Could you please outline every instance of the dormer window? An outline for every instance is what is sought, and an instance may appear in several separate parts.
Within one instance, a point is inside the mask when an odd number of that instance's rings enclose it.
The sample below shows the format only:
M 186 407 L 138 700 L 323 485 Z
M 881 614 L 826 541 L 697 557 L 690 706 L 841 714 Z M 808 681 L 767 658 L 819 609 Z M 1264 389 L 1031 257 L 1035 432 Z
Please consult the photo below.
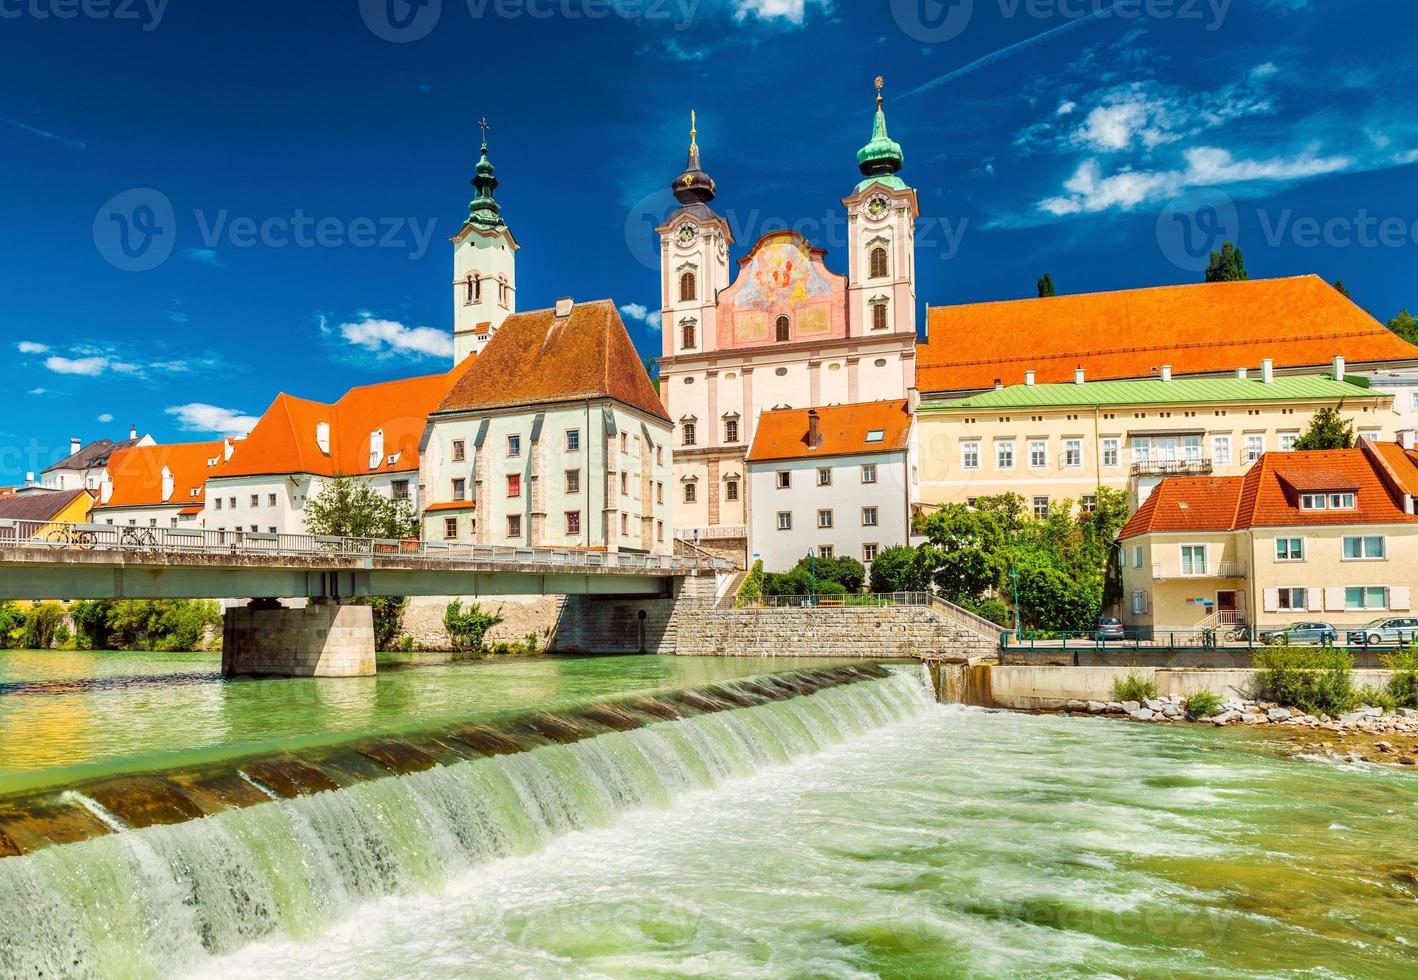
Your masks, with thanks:
M 865 443 L 880 443 L 884 441 L 884 430 L 880 429 L 876 429 L 867 431 Z
M 1353 492 L 1341 492 L 1337 493 L 1308 493 L 1300 495 L 1300 509 L 1308 511 L 1319 510 L 1354 510 L 1357 505 L 1357 495 Z
M 316 430 L 316 441 L 319 449 L 324 455 L 329 455 L 330 451 L 330 423 L 323 421 L 317 423 Z

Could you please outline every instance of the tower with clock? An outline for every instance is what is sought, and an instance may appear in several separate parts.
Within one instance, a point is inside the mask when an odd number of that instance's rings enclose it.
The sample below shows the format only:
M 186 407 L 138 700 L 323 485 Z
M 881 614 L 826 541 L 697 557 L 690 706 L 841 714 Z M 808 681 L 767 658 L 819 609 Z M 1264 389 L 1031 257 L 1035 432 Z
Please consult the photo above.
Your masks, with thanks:
M 488 124 L 485 118 L 479 122 L 482 129 L 481 155 L 472 182 L 477 194 L 470 204 L 468 217 L 459 232 L 451 240 L 454 250 L 454 273 L 453 278 L 455 363 L 461 363 L 469 354 L 481 351 L 504 321 L 516 308 L 515 253 L 519 246 L 501 214 L 501 207 L 495 199 L 495 190 L 499 184 L 488 156 Z

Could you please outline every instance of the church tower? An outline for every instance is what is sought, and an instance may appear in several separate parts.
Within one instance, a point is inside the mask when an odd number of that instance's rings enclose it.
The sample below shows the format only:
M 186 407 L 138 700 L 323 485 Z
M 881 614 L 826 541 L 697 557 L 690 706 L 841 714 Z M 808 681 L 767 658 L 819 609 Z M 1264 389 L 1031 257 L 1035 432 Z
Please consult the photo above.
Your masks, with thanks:
M 451 239 L 454 249 L 454 274 L 453 278 L 455 363 L 460 363 L 471 353 L 480 352 L 516 306 L 515 252 L 519 247 L 501 214 L 493 193 L 499 184 L 488 156 L 487 119 L 480 121 L 482 132 L 481 154 L 472 183 L 477 193 L 469 207 L 469 215 L 459 233 Z
M 863 178 L 843 203 L 847 211 L 849 252 L 848 316 L 850 336 L 876 336 L 899 333 L 916 336 L 916 311 L 914 225 L 920 211 L 916 192 L 897 175 L 904 165 L 903 148 L 888 135 L 882 95 L 883 80 L 880 75 L 874 80 L 877 93 L 872 138 L 856 155 Z
M 657 231 L 661 238 L 662 290 L 662 344 L 664 357 L 699 354 L 714 350 L 717 345 L 716 298 L 729 283 L 728 246 L 733 242 L 728 223 L 709 207 L 716 194 L 716 184 L 701 165 L 695 113 L 691 111 L 690 146 L 685 170 L 673 180 L 672 191 L 680 206 Z

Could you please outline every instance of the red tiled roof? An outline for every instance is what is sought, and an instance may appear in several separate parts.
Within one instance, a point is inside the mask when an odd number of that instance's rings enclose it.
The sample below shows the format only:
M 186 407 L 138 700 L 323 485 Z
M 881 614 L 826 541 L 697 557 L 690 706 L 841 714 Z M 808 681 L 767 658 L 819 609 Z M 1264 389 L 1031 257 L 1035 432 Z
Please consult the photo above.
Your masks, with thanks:
M 1396 442 L 1383 442 L 1374 444 L 1399 486 L 1404 492 L 1418 496 L 1418 452 L 1408 451 Z
M 162 445 L 126 448 L 115 452 L 109 459 L 106 470 L 112 485 L 112 494 L 108 502 L 95 509 L 172 504 L 199 504 L 203 501 L 205 481 L 215 470 L 208 465 L 209 459 L 221 460 L 224 454 L 224 442 L 217 441 L 184 444 Z M 163 497 L 163 470 L 168 469 L 173 478 L 173 490 L 168 498 Z
M 658 418 L 668 420 L 668 416 L 627 333 L 613 300 L 603 300 L 575 304 L 569 317 L 557 320 L 554 308 L 509 315 L 472 366 L 437 408 L 441 412 L 609 397 Z
M 747 459 L 751 462 L 899 451 L 906 448 L 909 439 L 911 420 L 906 401 L 894 400 L 823 407 L 818 409 L 821 444 L 814 449 L 808 446 L 809 409 L 784 409 L 762 412 Z M 881 439 L 868 442 L 868 432 L 881 431 Z
M 1416 522 L 1418 516 L 1408 514 L 1402 501 L 1385 480 L 1381 462 L 1373 458 L 1364 448 L 1265 454 L 1241 477 L 1219 478 L 1168 478 L 1161 483 L 1119 534 L 1120 540 L 1155 531 L 1219 531 L 1259 527 L 1317 526 Z M 1356 509 L 1301 510 L 1299 494 L 1325 491 L 1356 493 Z
M 1173 286 L 933 308 L 928 309 L 928 342 L 917 347 L 917 387 L 930 392 L 988 389 L 999 379 L 1006 385 L 1022 384 L 1026 370 L 1035 370 L 1037 384 L 1072 381 L 1075 368 L 1083 367 L 1089 380 L 1156 377 L 1162 365 L 1171 365 L 1176 375 L 1226 373 L 1272 358 L 1277 369 L 1317 368 L 1329 365 L 1335 355 L 1343 355 L 1350 364 L 1418 360 L 1418 348 L 1407 343 L 1315 275 L 1290 278 Z
M 475 363 L 472 355 L 450 372 L 352 388 L 333 406 L 281 393 L 246 439 L 237 442 L 231 459 L 209 475 L 216 478 L 287 473 L 305 473 L 328 476 L 415 472 L 419 466 L 419 447 L 429 414 Z M 371 434 L 377 430 L 383 431 L 383 448 L 376 466 L 370 466 Z M 323 452 L 317 441 L 317 432 L 321 422 L 329 424 L 329 452 Z

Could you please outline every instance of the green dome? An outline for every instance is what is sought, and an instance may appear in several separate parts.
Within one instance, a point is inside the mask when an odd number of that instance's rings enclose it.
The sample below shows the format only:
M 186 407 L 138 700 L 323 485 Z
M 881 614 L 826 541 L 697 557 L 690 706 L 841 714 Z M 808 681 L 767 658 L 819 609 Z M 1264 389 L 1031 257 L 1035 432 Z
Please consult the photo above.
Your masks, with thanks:
M 488 148 L 485 129 L 480 159 L 476 167 L 475 176 L 471 182 L 477 191 L 477 195 L 470 204 L 468 221 L 486 228 L 502 227 L 505 223 L 500 214 L 500 206 L 493 196 L 499 183 L 494 174 L 494 169 L 488 157 Z
M 872 138 L 857 154 L 859 168 L 862 174 L 868 177 L 893 175 L 905 165 L 901 146 L 889 137 L 883 108 L 879 96 L 875 117 Z

